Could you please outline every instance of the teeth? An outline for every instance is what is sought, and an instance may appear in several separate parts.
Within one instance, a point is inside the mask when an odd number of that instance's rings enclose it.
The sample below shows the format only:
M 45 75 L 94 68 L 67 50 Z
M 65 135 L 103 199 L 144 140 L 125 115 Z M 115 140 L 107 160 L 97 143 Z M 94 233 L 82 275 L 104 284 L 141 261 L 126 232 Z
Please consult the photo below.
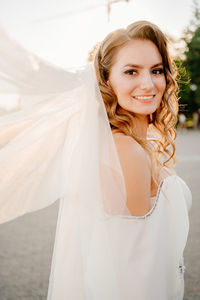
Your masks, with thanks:
M 135 96 L 136 99 L 152 99 L 154 97 L 152 96 L 142 96 L 144 97 L 140 96 Z

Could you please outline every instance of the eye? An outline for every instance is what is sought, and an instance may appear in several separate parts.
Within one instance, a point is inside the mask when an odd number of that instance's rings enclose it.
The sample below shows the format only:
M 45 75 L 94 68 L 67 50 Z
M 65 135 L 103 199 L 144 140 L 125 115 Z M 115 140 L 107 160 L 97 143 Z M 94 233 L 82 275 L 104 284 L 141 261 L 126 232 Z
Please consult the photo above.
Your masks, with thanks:
M 155 69 L 151 72 L 156 75 L 163 74 L 164 70 L 161 68 L 157 68 L 159 69 Z
M 125 74 L 132 75 L 136 74 L 136 70 L 132 69 L 130 70 L 128 70 L 124 72 Z

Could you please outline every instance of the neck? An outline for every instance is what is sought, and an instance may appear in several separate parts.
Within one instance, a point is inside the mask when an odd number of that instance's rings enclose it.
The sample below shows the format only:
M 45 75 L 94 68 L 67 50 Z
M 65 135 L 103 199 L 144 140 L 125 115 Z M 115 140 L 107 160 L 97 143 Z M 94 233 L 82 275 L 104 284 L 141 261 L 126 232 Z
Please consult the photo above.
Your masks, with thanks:
M 135 121 L 134 119 L 135 129 L 136 135 L 140 138 L 145 139 L 143 140 L 147 140 L 147 133 L 148 123 L 148 119 L 146 115 L 139 115 L 141 116 L 136 116 Z

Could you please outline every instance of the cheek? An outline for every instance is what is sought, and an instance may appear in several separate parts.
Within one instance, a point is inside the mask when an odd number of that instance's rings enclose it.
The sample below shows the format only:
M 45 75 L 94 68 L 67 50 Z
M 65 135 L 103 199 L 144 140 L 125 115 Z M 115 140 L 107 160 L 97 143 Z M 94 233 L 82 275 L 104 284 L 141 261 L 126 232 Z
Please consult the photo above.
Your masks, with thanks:
M 109 83 L 114 93 L 117 95 L 118 92 L 119 80 L 118 76 L 111 74 L 109 78 Z
M 159 79 L 157 82 L 157 87 L 159 91 L 163 94 L 164 94 L 166 87 L 166 82 L 165 78 L 161 78 L 163 79 Z
M 131 89 L 132 85 L 131 85 L 130 81 L 126 80 L 123 76 L 114 76 L 116 77 L 112 76 L 114 77 L 110 78 L 110 84 L 113 90 L 117 97 L 118 96 L 126 94 L 131 91 Z

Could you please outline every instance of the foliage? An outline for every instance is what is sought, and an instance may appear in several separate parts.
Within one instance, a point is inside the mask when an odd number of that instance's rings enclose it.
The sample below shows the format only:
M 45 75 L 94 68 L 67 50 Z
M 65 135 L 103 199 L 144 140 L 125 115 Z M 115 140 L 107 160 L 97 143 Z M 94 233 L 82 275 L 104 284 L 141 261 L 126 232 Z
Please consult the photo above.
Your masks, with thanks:
M 179 84 L 180 90 L 179 94 L 180 100 L 180 104 L 184 105 L 187 104 L 182 111 L 186 112 L 186 115 L 191 116 L 193 112 L 197 110 L 198 107 L 200 107 L 200 8 L 197 0 L 193 0 L 193 17 L 189 25 L 185 30 L 183 34 L 182 40 L 184 40 L 185 44 L 185 48 L 184 57 L 183 61 L 177 59 L 176 63 L 179 69 L 180 77 L 181 78 Z
M 187 115 L 190 111 L 191 110 L 189 106 L 188 108 L 189 101 L 187 100 L 190 99 L 190 79 L 189 72 L 187 72 L 183 62 L 182 60 L 177 58 L 174 62 L 175 62 L 176 66 L 177 66 L 178 72 L 177 80 L 179 88 L 178 94 L 179 102 L 179 111 L 182 112 Z

